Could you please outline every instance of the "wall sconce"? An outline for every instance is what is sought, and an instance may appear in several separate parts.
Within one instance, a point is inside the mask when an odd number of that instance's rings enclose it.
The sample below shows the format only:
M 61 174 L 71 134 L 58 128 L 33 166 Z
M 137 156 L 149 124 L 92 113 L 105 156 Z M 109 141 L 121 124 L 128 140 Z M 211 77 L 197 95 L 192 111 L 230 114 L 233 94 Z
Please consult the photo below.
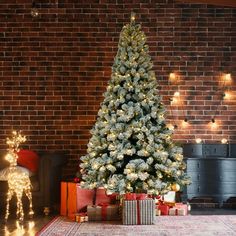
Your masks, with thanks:
M 225 138 L 224 137 L 221 141 L 222 144 L 227 144 L 228 142 L 229 141 Z
M 187 117 L 186 119 L 185 117 L 184 122 L 187 123 L 188 121 Z
M 32 4 L 31 12 L 31 16 L 34 18 L 38 17 L 39 15 L 39 11 L 37 7 L 36 8 L 36 4 L 34 1 Z

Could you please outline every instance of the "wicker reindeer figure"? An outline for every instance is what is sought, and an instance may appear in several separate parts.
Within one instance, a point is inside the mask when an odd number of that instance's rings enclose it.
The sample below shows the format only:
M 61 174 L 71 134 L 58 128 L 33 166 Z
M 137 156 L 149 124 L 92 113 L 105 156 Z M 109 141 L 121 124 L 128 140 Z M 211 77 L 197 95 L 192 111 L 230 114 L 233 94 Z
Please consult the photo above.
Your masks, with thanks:
M 27 197 L 29 200 L 29 216 L 32 217 L 34 213 L 32 209 L 32 204 L 31 183 L 29 177 L 29 175 L 21 169 L 17 167 L 17 160 L 18 156 L 17 153 L 19 149 L 20 144 L 25 142 L 26 141 L 26 137 L 21 135 L 21 132 L 13 131 L 12 136 L 11 138 L 7 138 L 8 151 L 6 156 L 5 159 L 10 163 L 9 170 L 7 178 L 8 183 L 7 202 L 6 209 L 5 220 L 7 220 L 9 215 L 9 207 L 10 201 L 14 195 L 15 194 L 16 194 L 17 202 L 17 218 L 22 222 L 24 218 L 24 214 L 22 200 L 23 193 L 25 193 Z

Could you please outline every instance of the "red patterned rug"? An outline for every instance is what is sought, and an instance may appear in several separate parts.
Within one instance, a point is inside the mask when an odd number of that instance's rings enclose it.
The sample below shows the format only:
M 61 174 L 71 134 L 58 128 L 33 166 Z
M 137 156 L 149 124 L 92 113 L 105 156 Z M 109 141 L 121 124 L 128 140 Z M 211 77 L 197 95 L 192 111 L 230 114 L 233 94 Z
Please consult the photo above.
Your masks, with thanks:
M 119 222 L 91 222 L 81 223 L 73 222 L 63 217 L 57 217 L 55 218 L 39 232 L 35 235 L 40 236 L 72 236 L 76 235 L 80 236 L 101 236 L 105 235 L 116 236 L 130 236 L 134 235 L 136 236 L 140 235 L 145 236 L 181 236 L 210 236 L 214 235 L 221 236 L 236 236 L 236 215 L 204 215 L 200 216 L 196 215 L 190 215 L 188 216 L 164 216 L 156 217 L 155 225 L 123 225 Z

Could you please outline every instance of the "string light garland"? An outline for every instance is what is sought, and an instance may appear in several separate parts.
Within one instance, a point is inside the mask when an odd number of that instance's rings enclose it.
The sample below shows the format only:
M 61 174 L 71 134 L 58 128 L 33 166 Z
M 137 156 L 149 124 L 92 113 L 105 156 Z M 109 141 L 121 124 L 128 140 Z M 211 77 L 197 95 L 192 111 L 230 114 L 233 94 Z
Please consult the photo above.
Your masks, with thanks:
M 10 164 L 8 178 L 8 184 L 7 201 L 5 219 L 6 221 L 8 218 L 10 213 L 9 211 L 9 207 L 10 201 L 14 195 L 15 194 L 16 194 L 17 202 L 17 216 L 21 222 L 24 218 L 23 204 L 22 201 L 22 198 L 24 192 L 29 200 L 29 216 L 32 217 L 34 213 L 33 209 L 32 201 L 31 184 L 29 176 L 24 172 L 21 170 L 17 168 L 17 160 L 18 156 L 17 153 L 19 150 L 19 146 L 26 141 L 26 137 L 22 135 L 21 136 L 21 131 L 14 131 L 12 132 L 12 136 L 11 138 L 7 138 L 6 143 L 8 146 L 7 153 L 5 157 L 5 158 Z
M 212 115 L 211 123 L 214 124 L 215 124 L 215 119 L 219 106 L 222 106 L 222 101 L 225 99 L 229 99 L 230 96 L 229 95 L 228 91 L 226 92 L 221 92 L 222 96 L 221 94 L 221 98 L 219 102 L 219 103 L 216 108 L 213 117 Z M 228 89 L 229 85 L 230 82 L 231 84 L 232 77 L 231 79 L 231 74 L 229 73 L 223 74 L 223 80 L 222 91 L 225 91 L 223 90 Z M 228 87 L 226 86 L 228 83 Z

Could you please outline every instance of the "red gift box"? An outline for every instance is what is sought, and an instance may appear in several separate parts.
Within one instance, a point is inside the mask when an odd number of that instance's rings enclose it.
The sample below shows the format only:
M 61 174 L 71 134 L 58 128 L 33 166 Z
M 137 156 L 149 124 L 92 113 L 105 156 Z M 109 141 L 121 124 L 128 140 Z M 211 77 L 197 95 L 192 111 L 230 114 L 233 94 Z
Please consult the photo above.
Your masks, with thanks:
M 162 203 L 158 205 L 157 206 L 160 211 L 161 211 L 161 215 L 168 215 L 169 213 L 170 206 L 166 205 Z
M 78 183 L 76 186 L 77 195 L 76 200 L 77 198 L 77 212 L 83 212 L 87 211 L 87 206 L 90 205 L 96 205 L 104 203 L 109 203 L 111 202 L 111 198 L 107 195 L 105 189 L 103 188 L 99 188 L 95 190 L 93 189 L 82 189 Z M 95 202 L 93 202 L 93 200 L 95 197 Z M 96 193 L 96 197 L 95 195 Z
M 68 216 L 69 218 L 73 220 L 75 219 L 75 215 L 77 211 L 76 196 L 76 183 L 68 182 L 61 182 L 61 201 L 60 210 L 60 214 L 64 216 Z

